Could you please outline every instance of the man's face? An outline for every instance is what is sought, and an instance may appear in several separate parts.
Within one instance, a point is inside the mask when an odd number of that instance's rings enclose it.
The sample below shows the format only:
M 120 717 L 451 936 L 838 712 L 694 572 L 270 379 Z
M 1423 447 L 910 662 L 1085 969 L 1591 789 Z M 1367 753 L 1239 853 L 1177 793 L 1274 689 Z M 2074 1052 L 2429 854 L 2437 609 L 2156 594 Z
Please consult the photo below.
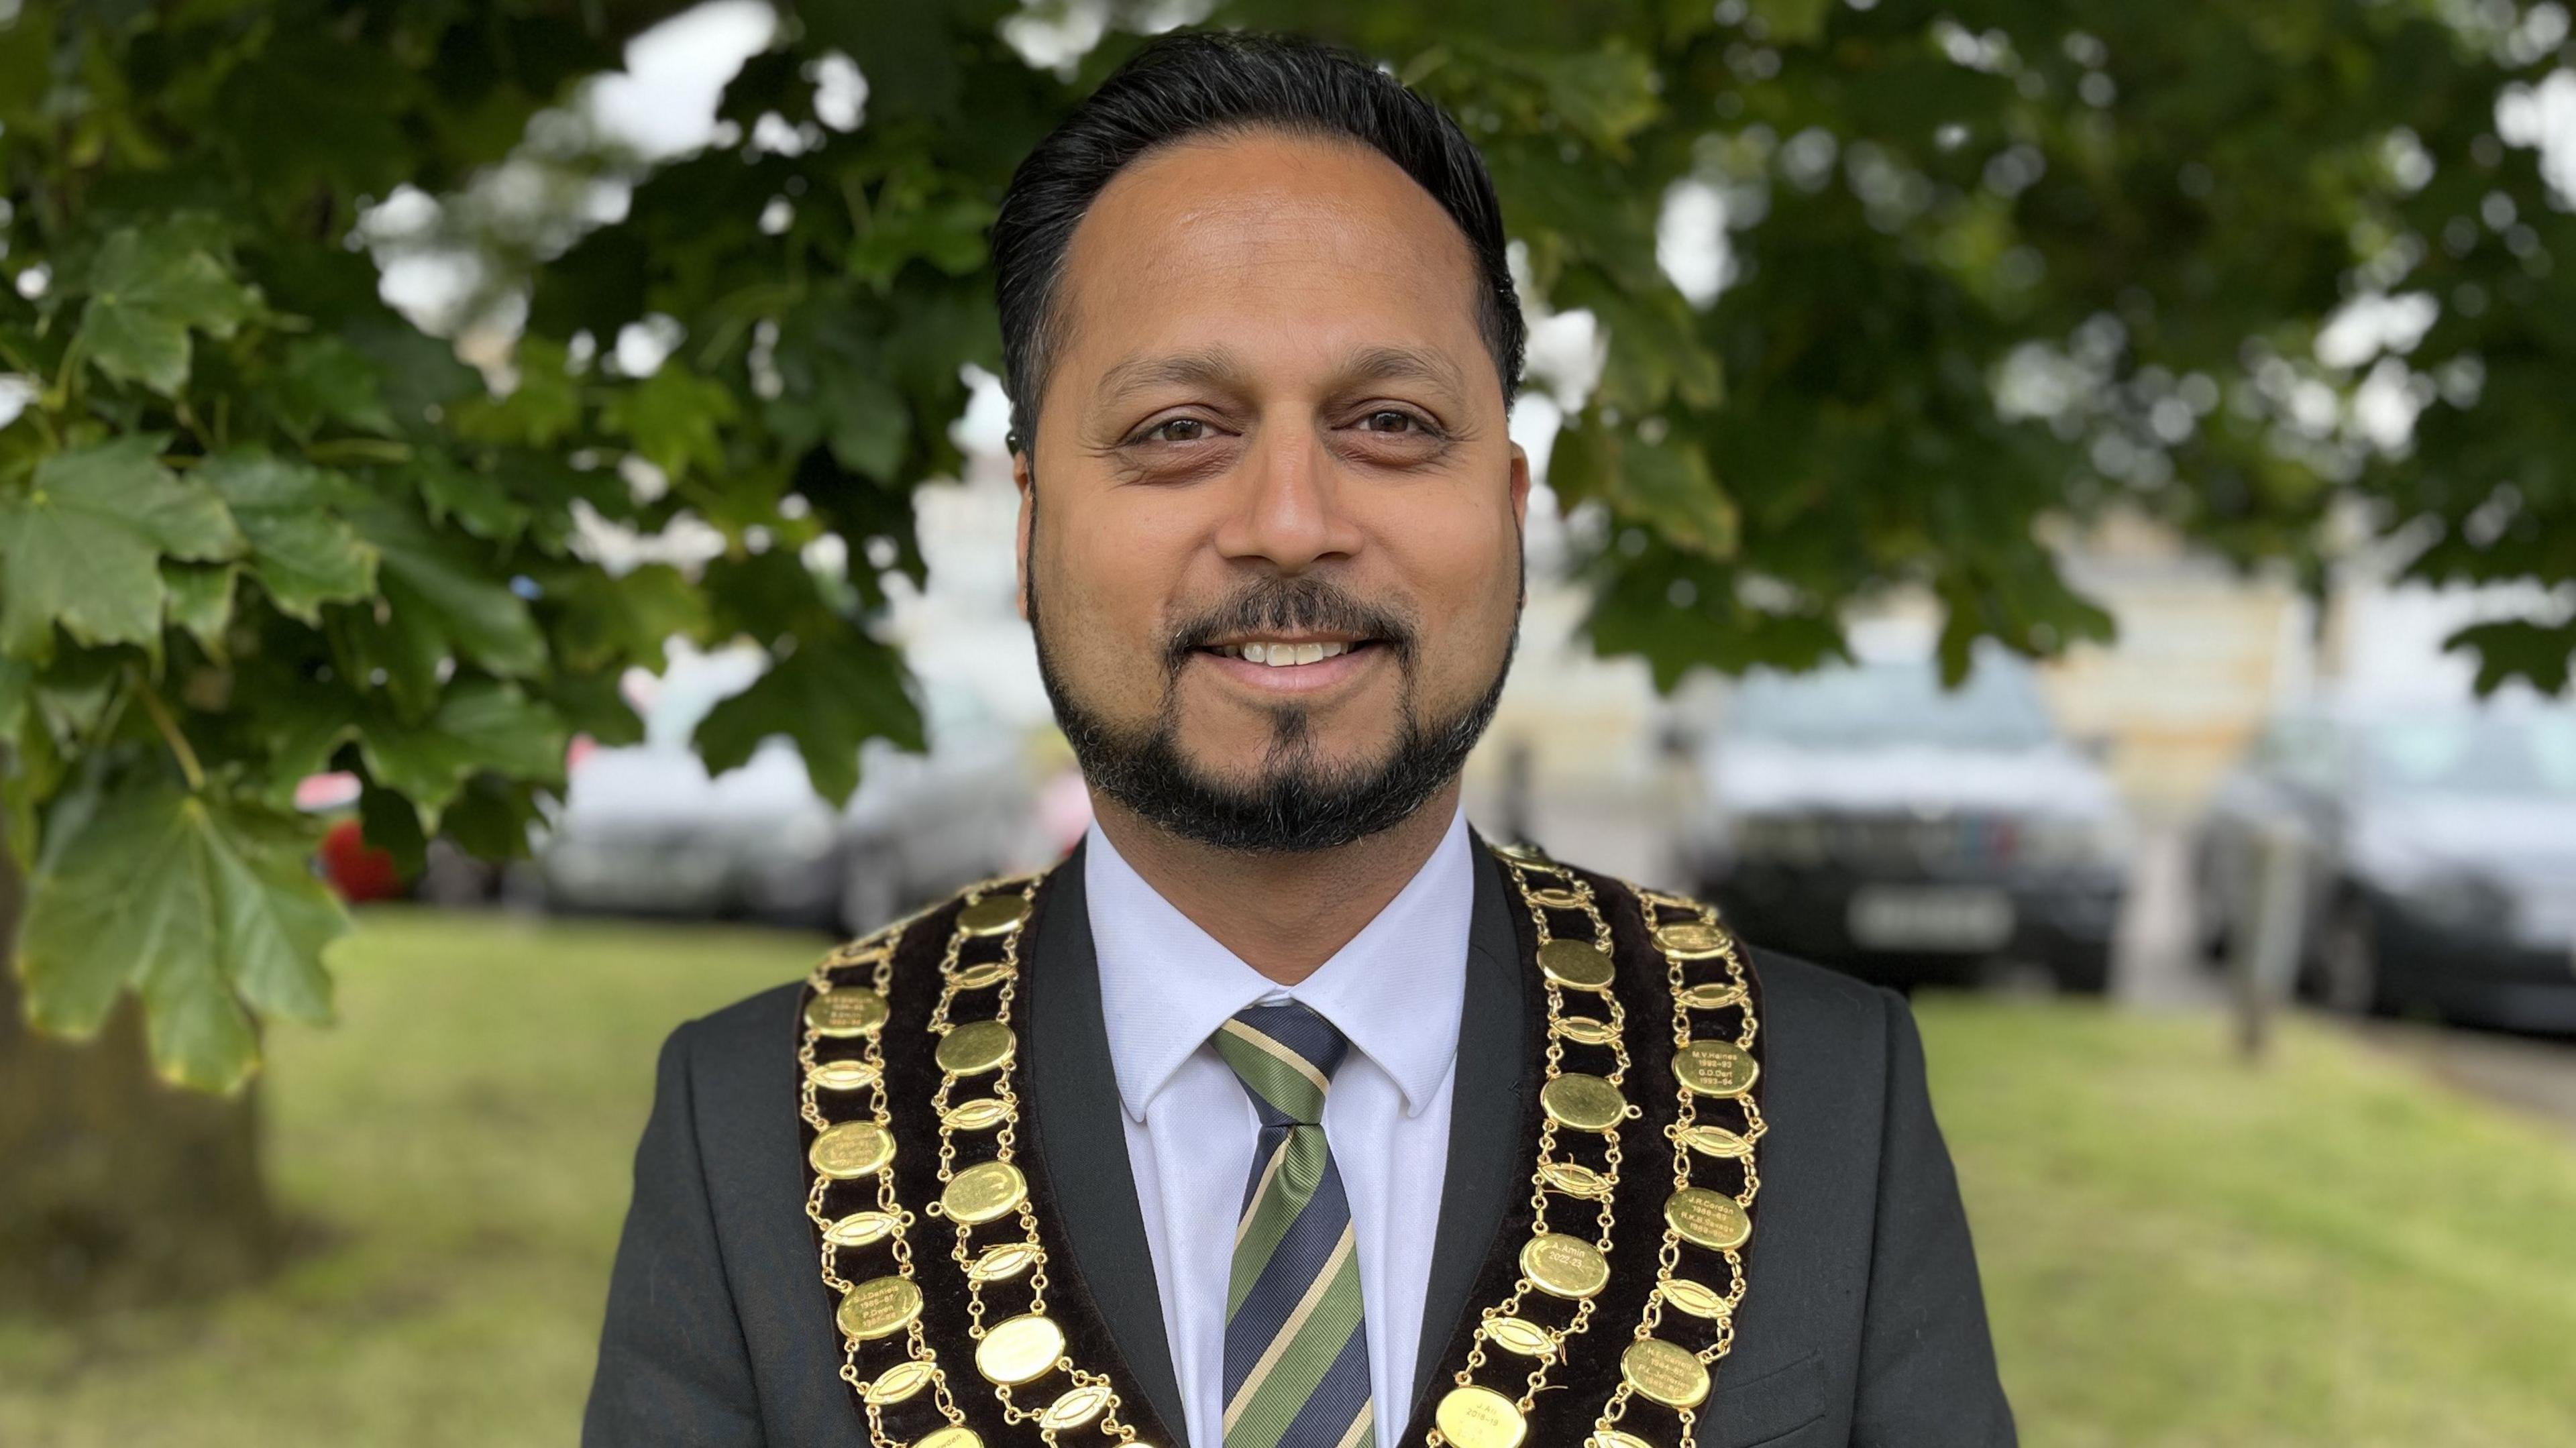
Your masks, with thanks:
M 1032 453 L 1021 454 L 1021 609 L 1032 618 L 1051 695 L 1095 787 L 1184 834 L 1246 848 L 1317 849 L 1395 822 L 1449 778 L 1490 712 L 1516 631 L 1527 460 L 1509 439 L 1502 387 L 1476 321 L 1477 270 L 1466 240 L 1440 206 L 1394 163 L 1360 144 L 1262 133 L 1177 144 L 1128 166 L 1101 194 L 1073 235 L 1057 300 L 1064 338 L 1045 381 Z

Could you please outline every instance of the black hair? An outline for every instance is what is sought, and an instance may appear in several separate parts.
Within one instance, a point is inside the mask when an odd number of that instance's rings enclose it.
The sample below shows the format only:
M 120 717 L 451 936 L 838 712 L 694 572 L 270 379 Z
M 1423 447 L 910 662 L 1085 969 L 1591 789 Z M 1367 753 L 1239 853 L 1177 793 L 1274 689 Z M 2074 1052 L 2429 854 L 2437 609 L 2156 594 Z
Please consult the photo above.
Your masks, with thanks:
M 1030 445 L 1045 377 L 1062 332 L 1056 310 L 1064 262 L 1074 230 L 1111 178 L 1136 159 L 1187 138 L 1267 129 L 1358 141 L 1391 159 L 1427 191 L 1459 226 L 1477 265 L 1477 321 L 1509 404 L 1520 382 L 1526 329 L 1508 270 L 1499 204 L 1482 156 L 1453 120 L 1433 103 L 1358 56 L 1300 37 L 1237 32 L 1180 31 L 1148 40 L 1018 165 L 991 228 L 997 299 L 1015 449 Z

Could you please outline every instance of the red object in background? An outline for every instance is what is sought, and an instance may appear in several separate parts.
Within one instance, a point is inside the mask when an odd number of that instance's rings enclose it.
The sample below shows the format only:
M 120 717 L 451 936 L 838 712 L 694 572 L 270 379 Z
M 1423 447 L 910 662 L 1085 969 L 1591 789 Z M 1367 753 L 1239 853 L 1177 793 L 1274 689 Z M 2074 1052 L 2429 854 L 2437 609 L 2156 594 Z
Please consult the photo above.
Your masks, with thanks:
M 338 895 L 352 903 L 401 898 L 404 884 L 393 857 L 385 850 L 365 844 L 359 820 L 351 816 L 331 825 L 317 853 L 325 879 Z

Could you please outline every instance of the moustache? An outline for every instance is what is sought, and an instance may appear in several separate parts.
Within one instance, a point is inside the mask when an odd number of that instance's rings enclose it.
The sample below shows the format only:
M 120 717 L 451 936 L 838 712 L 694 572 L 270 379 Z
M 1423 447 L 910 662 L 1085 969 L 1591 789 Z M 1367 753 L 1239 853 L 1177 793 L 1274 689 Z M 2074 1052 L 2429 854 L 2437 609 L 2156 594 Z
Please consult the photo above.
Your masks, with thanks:
M 1368 603 L 1336 584 L 1320 578 L 1271 578 L 1256 583 L 1174 625 L 1167 640 L 1167 665 L 1177 671 L 1195 652 L 1247 633 L 1325 631 L 1350 634 L 1394 650 L 1400 664 L 1411 661 L 1416 632 L 1410 616 L 1395 609 Z

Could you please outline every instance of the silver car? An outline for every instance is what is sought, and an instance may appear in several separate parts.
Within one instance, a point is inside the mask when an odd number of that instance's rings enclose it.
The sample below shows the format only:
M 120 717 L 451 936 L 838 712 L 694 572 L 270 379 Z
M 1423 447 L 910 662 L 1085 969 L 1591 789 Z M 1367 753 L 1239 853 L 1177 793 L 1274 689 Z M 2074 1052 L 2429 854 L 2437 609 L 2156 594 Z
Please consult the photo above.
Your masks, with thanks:
M 669 672 L 638 690 L 647 736 L 639 745 L 593 749 L 575 758 L 565 799 L 544 828 L 529 872 L 534 892 L 553 907 L 703 917 L 734 917 L 860 933 L 915 903 L 987 875 L 1042 862 L 1049 850 L 1035 819 L 1037 772 L 1026 739 L 963 692 L 933 690 L 925 708 L 929 752 L 914 755 L 878 739 L 862 748 L 860 785 L 843 810 L 818 795 L 793 744 L 782 735 L 765 740 L 742 766 L 711 777 L 689 743 L 691 734 L 717 702 L 752 684 L 763 663 L 757 650 L 674 656 Z

